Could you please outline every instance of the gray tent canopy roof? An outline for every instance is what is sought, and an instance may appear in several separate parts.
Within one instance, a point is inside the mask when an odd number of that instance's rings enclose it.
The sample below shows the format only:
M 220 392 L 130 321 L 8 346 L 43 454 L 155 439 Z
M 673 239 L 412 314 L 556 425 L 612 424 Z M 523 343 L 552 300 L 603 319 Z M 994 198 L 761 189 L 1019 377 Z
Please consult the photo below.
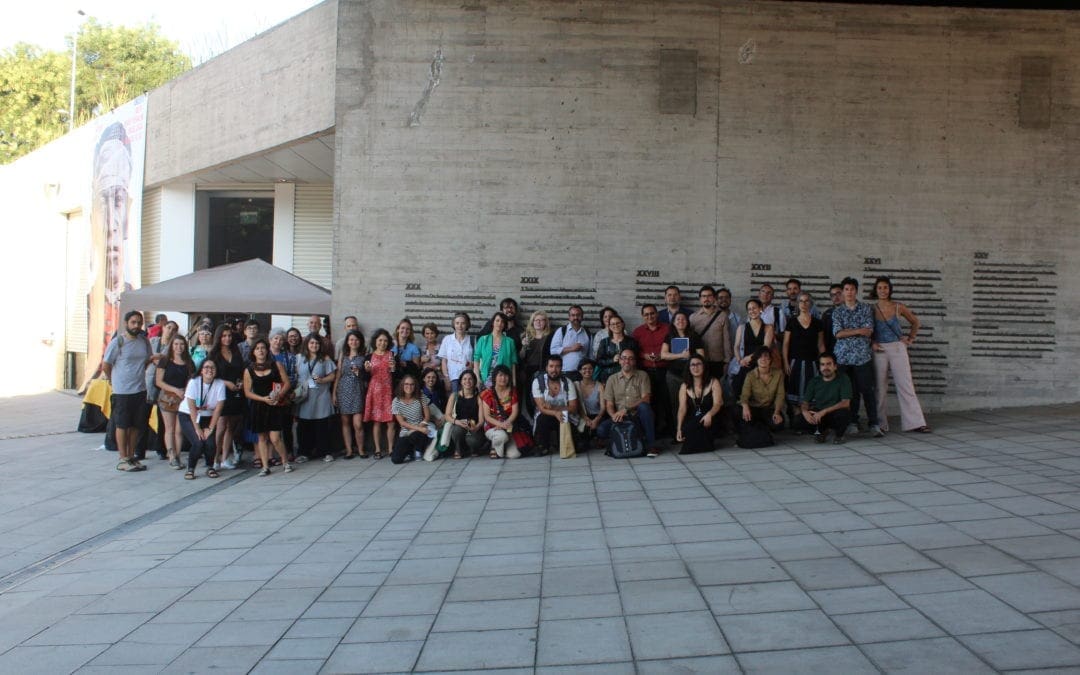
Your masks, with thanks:
M 251 260 L 205 269 L 137 289 L 126 291 L 121 296 L 121 311 L 176 311 L 190 313 L 264 313 L 284 315 L 331 314 L 331 291 L 305 280 L 260 259 Z

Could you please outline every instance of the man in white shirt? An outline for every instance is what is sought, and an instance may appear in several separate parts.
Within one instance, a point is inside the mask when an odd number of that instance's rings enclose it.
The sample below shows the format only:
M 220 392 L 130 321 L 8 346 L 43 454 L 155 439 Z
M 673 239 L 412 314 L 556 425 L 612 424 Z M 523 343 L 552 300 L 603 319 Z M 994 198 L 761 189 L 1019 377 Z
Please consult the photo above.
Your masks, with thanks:
M 556 330 L 553 336 L 550 351 L 551 355 L 558 355 L 562 357 L 562 372 L 573 381 L 580 381 L 580 375 L 577 371 L 580 363 L 588 355 L 591 339 L 587 331 L 582 325 L 584 314 L 582 307 L 573 304 L 568 311 L 568 324 Z

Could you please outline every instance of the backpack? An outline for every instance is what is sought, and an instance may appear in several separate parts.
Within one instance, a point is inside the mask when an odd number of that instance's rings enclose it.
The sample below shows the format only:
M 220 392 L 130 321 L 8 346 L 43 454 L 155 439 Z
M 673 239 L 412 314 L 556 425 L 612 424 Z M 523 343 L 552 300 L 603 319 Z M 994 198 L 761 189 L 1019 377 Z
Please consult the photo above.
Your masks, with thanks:
M 611 425 L 611 438 L 607 454 L 616 459 L 626 459 L 646 456 L 645 447 L 641 432 L 637 424 L 631 421 L 623 421 Z

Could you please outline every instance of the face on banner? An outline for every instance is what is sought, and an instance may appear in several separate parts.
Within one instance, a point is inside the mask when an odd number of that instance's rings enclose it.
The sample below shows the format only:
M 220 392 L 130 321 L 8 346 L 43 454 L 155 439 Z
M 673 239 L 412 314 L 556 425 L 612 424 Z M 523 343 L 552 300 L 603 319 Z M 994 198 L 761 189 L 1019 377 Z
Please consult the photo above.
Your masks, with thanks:
M 87 346 L 87 374 L 92 377 L 99 369 L 105 346 L 120 327 L 120 297 L 124 291 L 140 286 L 141 212 L 145 135 L 145 96 L 140 98 L 92 122 L 96 126 L 91 195 L 91 219 L 90 289 L 87 301 L 89 335 Z

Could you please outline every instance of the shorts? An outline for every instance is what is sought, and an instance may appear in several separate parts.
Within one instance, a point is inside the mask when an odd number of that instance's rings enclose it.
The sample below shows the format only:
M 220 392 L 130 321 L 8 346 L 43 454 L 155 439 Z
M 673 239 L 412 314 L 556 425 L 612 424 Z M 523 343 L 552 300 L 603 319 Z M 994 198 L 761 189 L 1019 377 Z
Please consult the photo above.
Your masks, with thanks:
M 111 418 L 116 428 L 123 429 L 143 426 L 146 419 L 145 406 L 146 392 L 138 392 L 131 394 L 111 394 Z

